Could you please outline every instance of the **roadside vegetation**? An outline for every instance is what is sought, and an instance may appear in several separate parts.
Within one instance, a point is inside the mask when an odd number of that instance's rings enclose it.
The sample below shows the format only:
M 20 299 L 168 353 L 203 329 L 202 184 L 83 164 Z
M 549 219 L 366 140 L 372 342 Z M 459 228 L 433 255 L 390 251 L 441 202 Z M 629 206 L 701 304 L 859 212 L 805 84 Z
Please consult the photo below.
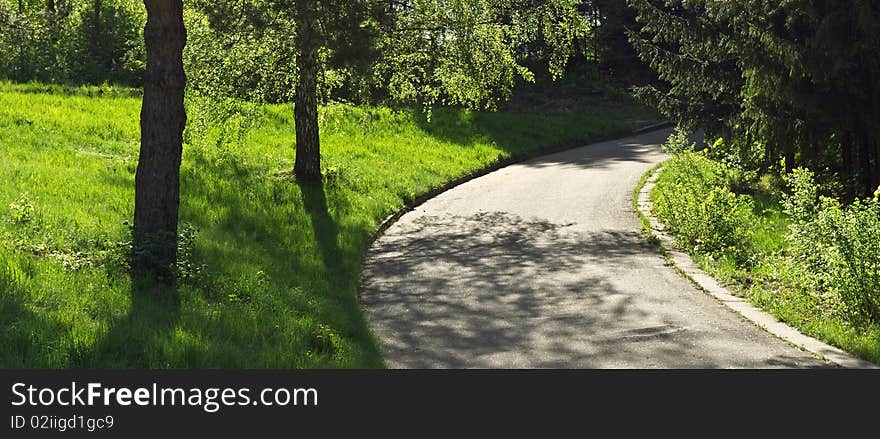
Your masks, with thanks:
M 801 331 L 880 365 L 880 240 L 880 194 L 846 204 L 827 194 L 834 189 L 817 184 L 813 172 L 803 168 L 786 171 L 781 164 L 771 172 L 760 175 L 724 161 L 726 147 L 724 139 L 718 139 L 708 149 L 696 152 L 680 131 L 665 146 L 673 157 L 664 164 L 652 194 L 653 212 L 668 228 L 682 248 L 691 254 L 700 267 L 723 282 L 735 292 Z
M 324 184 L 297 184 L 289 174 L 295 156 L 291 105 L 239 105 L 238 112 L 219 119 L 198 113 L 206 104 L 193 99 L 181 173 L 181 229 L 179 245 L 177 300 L 163 300 L 131 283 L 127 268 L 138 143 L 139 91 L 120 87 L 71 87 L 2 83 L 0 91 L 0 365 L 5 368 L 122 367 L 175 368 L 198 367 L 382 367 L 381 353 L 365 322 L 357 298 L 362 255 L 367 241 L 380 221 L 412 199 L 455 178 L 504 159 L 579 140 L 621 134 L 657 121 L 657 113 L 614 95 L 588 94 L 568 102 L 580 111 L 552 111 L 540 96 L 525 97 L 516 111 L 489 113 L 447 108 L 432 111 L 430 121 L 424 111 L 334 103 L 320 108 Z
M 880 51 L 880 11 L 868 2 L 856 0 L 835 1 L 767 2 L 749 0 L 668 2 L 629 0 L 640 26 L 628 34 L 637 54 L 657 72 L 662 81 L 637 88 L 636 95 L 688 130 L 703 129 L 711 146 L 697 153 L 679 133 L 666 147 L 673 156 L 665 166 L 652 196 L 656 215 L 667 224 L 680 243 L 706 270 L 732 285 L 738 292 L 800 330 L 874 362 L 880 362 L 880 212 L 877 199 L 880 182 L 880 90 L 876 85 L 880 66 L 870 54 Z
M 880 346 L 877 193 L 880 182 L 880 62 L 880 11 L 863 0 L 782 2 L 736 1 L 567 0 L 515 1 L 259 0 L 244 2 L 138 0 L 0 1 L 0 82 L 0 116 L 0 367 L 374 367 L 383 363 L 355 298 L 365 242 L 381 220 L 421 194 L 503 159 L 624 132 L 657 120 L 655 112 L 633 103 L 629 94 L 687 129 L 703 128 L 714 143 L 706 152 L 694 152 L 679 138 L 656 194 L 658 212 L 709 270 L 742 287 L 742 292 L 799 328 L 877 362 Z

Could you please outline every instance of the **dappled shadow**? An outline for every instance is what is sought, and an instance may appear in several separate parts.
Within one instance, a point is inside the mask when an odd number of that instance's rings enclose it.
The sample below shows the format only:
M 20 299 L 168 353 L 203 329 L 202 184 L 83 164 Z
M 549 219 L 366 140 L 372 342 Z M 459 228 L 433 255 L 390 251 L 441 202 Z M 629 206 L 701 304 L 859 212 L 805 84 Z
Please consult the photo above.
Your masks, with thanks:
M 714 342 L 712 334 L 684 323 L 675 314 L 658 308 L 638 290 L 637 267 L 633 266 L 634 258 L 653 253 L 638 232 L 607 231 L 595 233 L 579 232 L 566 225 L 536 219 L 528 220 L 507 213 L 481 213 L 469 216 L 419 216 L 411 220 L 404 219 L 374 246 L 365 265 L 362 299 L 375 332 L 382 339 L 387 361 L 393 367 L 420 368 L 452 368 L 707 367 L 730 367 L 721 356 L 700 351 L 695 345 L 710 346 L 724 354 L 738 348 Z M 766 361 L 732 363 L 732 367 L 804 367 L 794 358 L 779 357 Z
M 362 243 L 370 232 L 369 226 L 346 218 L 350 208 L 344 189 L 332 184 L 298 184 L 284 175 L 271 175 L 256 164 L 230 156 L 215 157 L 193 148 L 181 172 L 181 227 L 192 227 L 196 232 L 194 259 L 187 262 L 200 269 L 195 278 L 182 282 L 178 292 L 167 291 L 168 295 L 181 298 L 182 303 L 156 302 L 155 297 L 133 290 L 131 313 L 109 321 L 107 330 L 92 346 L 72 355 L 71 365 L 79 367 L 352 367 L 380 367 L 382 359 L 372 338 L 356 297 Z M 333 354 L 317 353 L 311 339 L 319 324 L 332 329 L 345 345 Z
M 177 325 L 180 318 L 180 297 L 176 286 L 158 284 L 151 280 L 142 278 L 132 278 L 131 283 L 131 306 L 128 314 L 110 323 L 109 329 L 101 335 L 97 343 L 87 348 L 77 349 L 70 352 L 69 367 L 99 368 L 168 367 L 161 363 L 161 340 L 169 336 Z
M 21 300 L 21 295 L 17 292 L 4 289 L 12 287 L 3 281 L 0 285 L 0 369 L 6 369 L 49 366 L 61 359 L 53 358 L 53 349 L 63 335 L 58 329 L 56 325 L 32 312 Z M 46 341 L 35 345 L 34 340 Z M 5 275 L 0 271 L 0 276 Z
M 590 273 L 590 265 L 600 259 L 646 251 L 638 235 L 611 233 L 588 236 L 566 232 L 565 226 L 538 220 L 530 221 L 502 213 L 483 213 L 468 217 L 422 217 L 375 245 L 365 270 L 363 300 L 373 324 L 386 340 L 386 355 L 392 365 L 408 367 L 562 367 L 577 364 L 571 349 L 577 349 L 582 361 L 602 355 L 607 348 L 593 344 L 577 347 L 575 342 L 594 327 L 614 328 L 614 322 L 645 317 L 640 311 L 630 309 L 631 298 L 621 294 L 600 273 Z M 585 307 L 601 312 L 582 313 Z M 584 252 L 585 246 L 594 249 L 589 253 Z
M 533 156 L 541 151 L 581 146 L 604 139 L 622 137 L 635 130 L 661 121 L 660 116 L 652 110 L 633 104 L 622 104 L 618 101 L 591 97 L 570 108 L 556 111 L 544 111 L 534 110 L 522 112 L 513 111 L 495 112 L 468 111 L 455 108 L 441 108 L 433 110 L 429 118 L 425 113 L 413 111 L 413 119 L 424 132 L 437 139 L 454 143 L 464 147 L 471 146 L 478 142 L 490 143 L 511 157 Z

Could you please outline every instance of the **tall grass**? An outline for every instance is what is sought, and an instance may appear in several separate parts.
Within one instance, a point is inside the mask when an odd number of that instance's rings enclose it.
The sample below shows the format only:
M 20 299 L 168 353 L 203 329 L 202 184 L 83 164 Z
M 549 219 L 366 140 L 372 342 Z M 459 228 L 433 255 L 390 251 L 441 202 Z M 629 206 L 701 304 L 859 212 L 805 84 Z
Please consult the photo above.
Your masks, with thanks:
M 125 273 L 125 255 L 133 209 L 133 187 L 139 141 L 138 115 L 140 106 L 136 91 L 104 88 L 80 89 L 0 83 L 0 368 L 119 367 L 178 368 L 195 367 L 382 367 L 383 360 L 356 298 L 365 243 L 380 221 L 410 200 L 457 177 L 501 159 L 581 139 L 624 132 L 657 119 L 653 112 L 632 104 L 592 98 L 577 111 L 481 113 L 452 109 L 436 109 L 429 120 L 423 112 L 333 104 L 321 109 L 321 134 L 325 184 L 299 186 L 288 177 L 294 158 L 293 110 L 287 105 L 252 106 L 245 119 L 235 115 L 222 123 L 200 123 L 198 101 L 193 99 L 181 173 L 181 253 L 185 276 L 173 300 L 159 300 L 141 285 L 133 285 Z

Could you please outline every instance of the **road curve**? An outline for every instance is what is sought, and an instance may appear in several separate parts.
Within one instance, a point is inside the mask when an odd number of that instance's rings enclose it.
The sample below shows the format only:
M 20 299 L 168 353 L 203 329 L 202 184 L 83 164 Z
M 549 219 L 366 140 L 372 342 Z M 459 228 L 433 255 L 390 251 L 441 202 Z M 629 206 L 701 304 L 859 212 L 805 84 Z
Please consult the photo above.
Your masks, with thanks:
M 401 217 L 370 249 L 364 268 L 361 299 L 372 329 L 381 342 L 387 365 L 394 368 L 718 368 L 825 367 L 829 364 L 759 329 L 699 290 L 664 263 L 664 259 L 644 241 L 631 200 L 633 187 L 647 170 L 665 157 L 659 146 L 671 132 L 664 130 L 613 141 L 598 143 L 512 165 L 444 192 Z

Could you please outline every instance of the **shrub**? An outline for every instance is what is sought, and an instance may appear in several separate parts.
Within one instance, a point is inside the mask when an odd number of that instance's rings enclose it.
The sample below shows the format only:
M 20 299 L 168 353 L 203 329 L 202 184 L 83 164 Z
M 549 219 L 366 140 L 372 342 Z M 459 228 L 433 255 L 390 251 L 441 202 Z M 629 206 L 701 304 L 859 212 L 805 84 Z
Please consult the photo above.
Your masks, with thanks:
M 141 85 L 145 69 L 145 53 L 142 32 L 145 22 L 145 11 L 141 2 L 130 0 L 105 0 L 101 2 L 56 2 L 52 13 L 46 7 L 45 2 L 23 2 L 15 9 L 0 1 L 0 45 L 5 49 L 0 52 L 0 77 L 22 82 L 34 80 L 41 81 L 84 84 L 97 84 L 112 82 Z
M 721 165 L 708 159 L 700 153 L 683 152 L 666 162 L 659 184 L 663 189 L 654 193 L 654 212 L 676 236 L 679 243 L 691 250 L 719 257 L 725 254 L 731 254 L 740 265 L 746 263 L 750 239 L 745 230 L 751 214 L 752 204 L 749 198 L 732 193 L 725 182 L 726 169 Z
M 11 212 L 11 219 L 13 223 L 22 224 L 31 222 L 34 218 L 35 212 L 35 208 L 27 193 L 24 193 L 15 201 L 9 205 Z
M 785 201 L 785 208 L 792 221 L 788 238 L 790 242 L 792 262 L 803 271 L 801 282 L 803 289 L 817 295 L 853 324 L 880 323 L 880 237 L 880 203 L 877 199 L 857 200 L 846 207 L 834 198 L 819 197 L 813 173 L 804 169 L 795 169 L 786 179 L 792 191 Z
M 689 136 L 687 131 L 680 126 L 677 126 L 675 130 L 661 147 L 663 151 L 671 155 L 678 155 L 690 151 L 695 151 L 696 145 L 689 141 Z
M 177 261 L 176 272 L 178 281 L 194 285 L 198 283 L 201 275 L 206 266 L 200 262 L 200 258 L 196 248 L 196 240 L 198 236 L 198 230 L 190 224 L 184 223 L 179 228 L 177 243 Z

